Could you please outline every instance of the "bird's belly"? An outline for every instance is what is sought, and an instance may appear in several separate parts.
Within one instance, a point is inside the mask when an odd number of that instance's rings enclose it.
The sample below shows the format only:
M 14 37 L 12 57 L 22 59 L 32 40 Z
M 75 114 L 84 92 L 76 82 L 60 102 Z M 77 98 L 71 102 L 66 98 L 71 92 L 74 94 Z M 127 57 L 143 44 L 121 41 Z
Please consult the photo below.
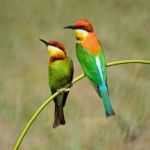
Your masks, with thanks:
M 63 66 L 63 68 L 60 64 L 60 66 L 58 65 L 57 67 L 53 67 L 51 70 L 51 74 L 49 78 L 49 83 L 50 87 L 54 87 L 52 88 L 57 89 L 64 87 L 70 80 L 70 73 L 67 67 Z
M 50 84 L 56 89 L 61 88 L 67 84 L 69 80 L 69 75 L 65 74 L 62 75 L 56 76 L 55 77 L 55 78 L 51 80 Z

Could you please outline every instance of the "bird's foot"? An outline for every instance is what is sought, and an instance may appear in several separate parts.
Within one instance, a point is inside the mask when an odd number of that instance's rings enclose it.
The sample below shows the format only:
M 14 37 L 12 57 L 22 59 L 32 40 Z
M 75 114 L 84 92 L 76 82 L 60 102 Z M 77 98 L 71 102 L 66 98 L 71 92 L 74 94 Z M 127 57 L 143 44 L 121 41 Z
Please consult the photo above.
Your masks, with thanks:
M 60 94 L 65 92 L 70 91 L 70 88 L 65 89 L 67 88 L 60 88 L 62 89 L 57 89 L 57 92 Z
M 66 91 L 70 91 L 70 88 L 67 88 Z

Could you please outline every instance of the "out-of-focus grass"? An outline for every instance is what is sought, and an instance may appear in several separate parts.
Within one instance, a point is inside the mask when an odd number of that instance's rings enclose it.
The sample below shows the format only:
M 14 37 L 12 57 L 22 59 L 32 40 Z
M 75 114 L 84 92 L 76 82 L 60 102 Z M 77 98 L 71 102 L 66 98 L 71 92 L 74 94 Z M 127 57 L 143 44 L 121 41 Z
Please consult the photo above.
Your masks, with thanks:
M 80 66 L 75 56 L 75 50 L 74 46 L 75 42 L 74 36 L 72 32 L 63 30 L 63 26 L 69 25 L 74 21 L 81 18 L 87 18 L 93 23 L 95 30 L 105 50 L 107 61 L 122 59 L 150 59 L 150 45 L 149 41 L 150 37 L 150 0 L 122 1 L 117 0 L 113 1 L 105 1 L 97 0 L 93 1 L 87 0 L 72 0 L 68 1 L 54 0 L 21 1 L 17 0 L 13 1 L 4 0 L 0 0 L 0 66 L 1 70 L 0 75 L 0 149 L 6 150 L 11 149 L 26 123 L 37 108 L 49 94 L 47 75 L 47 69 L 48 57 L 47 52 L 43 44 L 38 41 L 39 38 L 57 40 L 64 43 L 68 53 L 74 59 L 75 75 L 82 73 Z M 21 149 L 61 149 L 82 150 L 80 149 L 99 150 L 128 150 L 126 149 L 139 150 L 148 149 L 150 146 L 150 113 L 149 109 L 150 103 L 150 67 L 145 65 L 134 64 L 112 67 L 108 69 L 108 82 L 110 90 L 112 102 L 116 111 L 116 117 L 109 119 L 105 118 L 103 107 L 99 98 L 91 85 L 87 79 L 81 81 L 74 85 L 69 95 L 67 104 L 65 108 L 65 114 L 67 123 L 66 126 L 55 129 L 52 129 L 53 115 L 54 108 L 52 103 L 43 111 L 31 128 L 21 145 Z

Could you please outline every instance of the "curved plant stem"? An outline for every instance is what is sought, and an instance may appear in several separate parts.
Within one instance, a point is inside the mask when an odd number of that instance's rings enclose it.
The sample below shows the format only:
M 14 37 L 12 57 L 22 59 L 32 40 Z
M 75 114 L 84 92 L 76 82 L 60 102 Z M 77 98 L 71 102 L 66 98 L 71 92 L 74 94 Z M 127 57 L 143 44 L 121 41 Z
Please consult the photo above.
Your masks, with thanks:
M 21 133 L 21 134 L 18 139 L 15 145 L 13 150 L 18 150 L 21 143 L 24 137 L 31 126 L 35 120 L 41 112 L 55 97 L 61 93 L 57 92 L 55 93 L 46 99 L 43 104 L 39 107 L 30 119 L 28 123 L 27 123 L 25 127 Z M 146 64 L 150 64 L 150 61 L 144 60 L 123 60 L 119 61 L 114 61 L 109 63 L 108 62 L 106 66 L 108 67 L 122 64 L 137 63 Z M 85 77 L 84 73 L 83 75 L 82 73 L 81 75 L 75 78 L 72 83 L 73 84 Z M 69 84 L 65 86 L 61 91 L 63 92 L 67 92 L 69 89 L 70 85 Z
M 106 66 L 108 67 L 122 64 L 136 63 L 146 64 L 150 64 L 150 61 L 148 60 L 122 60 L 118 61 L 114 61 L 109 63 L 108 62 Z

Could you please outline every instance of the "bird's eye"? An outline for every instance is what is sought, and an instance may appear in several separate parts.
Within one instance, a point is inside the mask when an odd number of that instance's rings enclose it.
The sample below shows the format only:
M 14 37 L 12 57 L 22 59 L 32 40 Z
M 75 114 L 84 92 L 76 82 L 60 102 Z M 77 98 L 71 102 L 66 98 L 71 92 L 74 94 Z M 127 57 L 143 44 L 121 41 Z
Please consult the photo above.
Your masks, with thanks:
M 85 29 L 86 28 L 82 25 L 78 27 L 81 29 Z

